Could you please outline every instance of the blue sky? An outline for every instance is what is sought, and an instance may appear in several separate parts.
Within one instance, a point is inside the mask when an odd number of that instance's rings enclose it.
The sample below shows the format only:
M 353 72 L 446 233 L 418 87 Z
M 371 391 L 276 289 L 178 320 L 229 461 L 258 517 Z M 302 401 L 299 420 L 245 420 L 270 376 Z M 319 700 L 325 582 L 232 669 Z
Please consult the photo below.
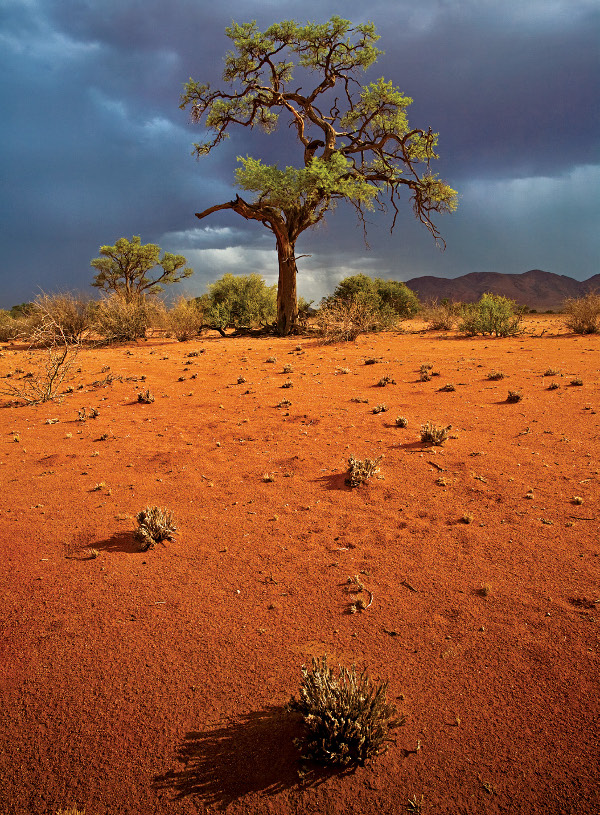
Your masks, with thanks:
M 202 132 L 178 106 L 183 84 L 189 77 L 219 84 L 223 57 L 230 44 L 223 31 L 231 23 L 256 19 L 263 28 L 282 19 L 324 21 L 341 10 L 332 0 L 292 0 L 284 6 L 271 0 L 143 0 L 0 0 L 1 186 L 3 207 L 0 308 L 31 299 L 41 291 L 76 290 L 93 292 L 91 263 L 101 245 L 134 235 L 186 256 L 196 273 L 185 282 L 185 292 L 195 296 L 225 273 L 261 272 L 270 284 L 277 278 L 274 236 L 258 224 L 248 222 L 231 212 L 219 212 L 200 222 L 193 213 L 234 197 L 233 175 L 237 155 L 282 156 L 287 164 L 296 161 L 293 133 L 284 126 L 269 138 L 239 129 L 207 158 L 197 161 L 191 156 L 192 142 L 202 140 Z M 438 173 L 461 194 L 458 212 L 437 219 L 448 248 L 442 253 L 414 217 L 406 199 L 394 233 L 390 235 L 390 218 L 376 213 L 368 218 L 368 250 L 352 209 L 342 206 L 330 214 L 325 225 L 300 237 L 296 253 L 310 255 L 299 261 L 298 293 L 317 301 L 344 276 L 359 272 L 402 280 L 425 274 L 453 277 L 474 271 L 520 273 L 535 267 L 583 280 L 597 273 L 600 254 L 600 47 L 600 0 L 378 0 L 368 3 L 346 0 L 341 15 L 354 22 L 374 21 L 385 53 L 365 77 L 368 81 L 384 76 L 415 100 L 409 111 L 410 124 L 440 132 Z

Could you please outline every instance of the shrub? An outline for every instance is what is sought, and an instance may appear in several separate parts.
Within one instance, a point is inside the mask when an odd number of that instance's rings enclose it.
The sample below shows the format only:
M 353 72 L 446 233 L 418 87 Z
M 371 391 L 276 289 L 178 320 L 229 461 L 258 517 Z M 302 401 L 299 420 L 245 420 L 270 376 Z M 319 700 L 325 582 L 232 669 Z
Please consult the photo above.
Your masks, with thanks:
M 503 379 L 504 377 L 504 373 L 500 371 L 492 371 L 487 375 L 487 379 L 491 381 L 498 381 Z
M 223 332 L 228 328 L 247 328 L 274 323 L 277 312 L 277 286 L 267 286 L 262 276 L 255 274 L 244 276 L 238 276 L 228 273 L 214 283 L 209 285 L 209 292 L 195 300 L 203 311 L 205 324 Z
M 318 332 L 325 343 L 347 342 L 356 340 L 359 335 L 377 330 L 378 319 L 370 305 L 359 300 L 352 299 L 347 301 L 343 300 L 329 299 L 322 304 L 316 315 L 316 324 Z
M 146 331 L 150 324 L 151 308 L 150 302 L 145 297 L 138 297 L 128 301 L 119 294 L 113 294 L 104 297 L 95 305 L 92 312 L 93 318 L 93 328 L 107 343 L 132 341 L 145 336 Z
M 155 398 L 148 388 L 145 392 L 139 392 L 137 398 L 137 403 L 150 404 L 155 401 Z
M 353 487 L 359 486 L 378 472 L 379 472 L 379 464 L 383 457 L 382 455 L 373 460 L 369 459 L 361 460 L 357 460 L 352 455 L 349 459 L 349 470 L 346 479 L 346 483 Z
M 4 310 L 0 310 L 0 342 L 7 342 L 14 339 L 19 335 L 21 328 L 20 321 L 11 316 L 10 312 Z
M 446 299 L 439 302 L 435 299 L 426 303 L 421 313 L 431 330 L 451 330 L 455 328 L 460 317 L 463 308 L 463 304 L 459 302 L 452 302 Z
M 437 426 L 430 421 L 421 427 L 421 442 L 440 446 L 447 440 L 449 427 L 445 427 Z
M 49 340 L 63 339 L 69 342 L 80 342 L 84 335 L 92 325 L 92 306 L 89 298 L 82 294 L 67 293 L 41 294 L 31 306 L 29 318 L 35 327 L 45 326 Z
M 358 675 L 354 666 L 349 670 L 341 666 L 337 677 L 327 663 L 327 656 L 312 660 L 312 673 L 302 666 L 303 682 L 298 700 L 293 696 L 287 706 L 288 710 L 299 713 L 303 716 L 306 731 L 305 738 L 296 740 L 297 746 L 303 751 L 302 758 L 328 764 L 351 765 L 361 765 L 383 751 L 388 738 L 389 729 L 401 723 L 393 720 L 396 708 L 387 702 L 387 681 L 378 686 L 372 684 L 365 670 Z
M 467 335 L 488 334 L 503 337 L 514 336 L 522 332 L 523 309 L 519 308 L 515 302 L 501 295 L 485 293 L 477 303 L 468 304 L 463 307 L 462 318 L 458 329 Z
M 398 416 L 395 421 L 395 423 L 397 427 L 406 428 L 408 425 L 408 420 L 407 418 L 402 416 Z
M 154 547 L 156 543 L 162 542 L 165 540 L 172 540 L 172 537 L 176 531 L 173 514 L 167 509 L 152 506 L 147 507 L 136 515 L 136 519 L 138 523 L 138 528 L 135 532 L 136 539 L 140 542 L 140 550 L 145 551 Z
M 523 396 L 522 392 L 510 390 L 508 392 L 507 400 L 505 400 L 509 403 L 516 403 L 522 400 Z
M 574 299 L 570 299 L 565 302 L 563 309 L 566 315 L 565 324 L 572 332 L 579 334 L 587 334 L 598 333 L 600 330 L 600 295 L 594 292 L 590 292 L 583 297 Z
M 404 283 L 394 280 L 385 280 L 378 278 L 372 278 L 363 274 L 358 274 L 344 279 L 339 283 L 330 299 L 346 302 L 355 301 L 360 302 L 369 307 L 372 312 L 378 314 L 381 323 L 390 325 L 394 324 L 399 320 L 409 318 L 415 315 L 419 309 L 419 301 L 415 294 Z
M 167 314 L 167 324 L 168 328 L 175 336 L 178 341 L 182 342 L 190 339 L 198 335 L 203 323 L 203 311 L 199 304 L 197 299 L 189 300 L 182 296 L 177 301 Z

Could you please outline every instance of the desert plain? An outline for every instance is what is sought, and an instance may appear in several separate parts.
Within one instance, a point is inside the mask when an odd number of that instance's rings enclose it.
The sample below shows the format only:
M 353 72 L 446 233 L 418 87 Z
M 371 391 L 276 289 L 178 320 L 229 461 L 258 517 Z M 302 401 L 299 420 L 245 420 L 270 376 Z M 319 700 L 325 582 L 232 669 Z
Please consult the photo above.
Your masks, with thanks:
M 184 343 L 162 337 L 116 346 L 82 348 L 57 401 L 17 408 L 5 396 L 0 414 L 0 605 L 1 609 L 0 814 L 51 815 L 75 805 L 87 815 L 202 815 L 344 815 L 449 814 L 596 815 L 600 812 L 600 512 L 600 337 L 570 335 L 557 314 L 528 317 L 523 335 L 508 340 L 424 331 L 415 320 L 404 323 L 404 332 L 367 335 L 352 343 L 324 345 L 314 337 L 221 339 L 215 332 Z M 322 771 L 301 765 L 294 739 L 303 733 L 300 719 L 284 707 L 300 686 L 302 665 L 325 653 L 330 663 L 366 669 L 374 681 L 389 681 L 388 696 L 406 722 L 392 730 L 386 753 L 351 771 Z M 173 540 L 141 552 L 134 536 L 135 515 L 151 504 L 174 512 L 178 530 Z M 23 346 L 4 344 L 0 358 L 0 383 L 18 383 L 36 361 Z M 379 473 L 357 488 L 346 484 L 349 457 L 381 459 Z M 422 444 L 419 430 L 428 421 L 451 429 L 443 446 Z M 506 402 L 509 389 L 523 393 L 519 403 Z M 156 397 L 149 405 L 137 401 L 146 389 Z M 351 614 L 358 596 L 373 602 Z M 422 364 L 438 375 L 421 382 Z

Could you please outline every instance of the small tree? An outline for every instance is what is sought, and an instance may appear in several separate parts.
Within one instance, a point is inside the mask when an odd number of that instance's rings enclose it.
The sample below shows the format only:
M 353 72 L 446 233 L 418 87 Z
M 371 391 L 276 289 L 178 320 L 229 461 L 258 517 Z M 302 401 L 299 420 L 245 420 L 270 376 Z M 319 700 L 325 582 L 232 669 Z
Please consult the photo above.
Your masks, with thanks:
M 371 278 L 363 273 L 342 279 L 337 286 L 331 299 L 344 301 L 357 300 L 371 307 L 373 311 L 383 315 L 387 313 L 391 318 L 404 319 L 414 316 L 419 309 L 419 301 L 415 294 L 404 283 L 394 280 L 385 280 L 378 278 Z
M 230 209 L 248 220 L 259 221 L 275 235 L 278 257 L 277 332 L 286 336 L 297 324 L 296 267 L 295 245 L 302 232 L 318 224 L 339 200 L 350 201 L 364 225 L 364 210 L 385 209 L 384 196 L 394 209 L 393 229 L 398 211 L 397 200 L 402 190 L 409 192 L 415 214 L 437 240 L 439 233 L 432 220 L 432 214 L 453 211 L 457 203 L 457 192 L 436 177 L 429 167 L 436 154 L 437 135 L 429 129 L 410 128 L 405 112 L 412 100 L 382 78 L 361 88 L 354 75 L 369 68 L 382 52 L 374 46 L 378 39 L 372 22 L 355 26 L 335 15 L 326 23 L 300 25 L 293 21 L 278 22 L 262 33 L 255 22 L 233 25 L 225 30 L 234 47 L 226 57 L 223 78 L 230 90 L 215 90 L 190 78 L 181 99 L 181 108 L 190 107 L 193 122 L 204 123 L 212 138 L 194 147 L 198 157 L 207 154 L 227 137 L 233 124 L 274 132 L 282 113 L 295 131 L 301 151 L 300 166 L 277 167 L 248 156 L 237 158 L 241 165 L 235 175 L 238 187 L 255 195 L 251 202 L 239 197 L 195 214 L 200 220 L 217 211 Z M 303 71 L 303 78 L 314 76 L 314 84 L 305 91 L 293 75 L 295 64 Z
M 162 291 L 164 285 L 178 282 L 192 274 L 193 270 L 187 267 L 177 274 L 187 262 L 185 257 L 165 252 L 163 257 L 159 260 L 161 250 L 159 246 L 154 244 L 141 245 L 140 236 L 133 236 L 131 241 L 125 238 L 118 239 L 114 246 L 102 246 L 99 251 L 102 256 L 91 261 L 91 265 L 99 271 L 91 285 L 107 292 L 115 292 L 125 299 L 127 303 L 146 294 L 154 294 Z M 149 271 L 159 265 L 163 271 L 153 278 L 149 277 Z
M 276 316 L 276 286 L 267 286 L 263 278 L 257 274 L 238 276 L 228 273 L 214 283 L 209 285 L 209 292 L 197 299 L 203 311 L 205 325 L 224 333 L 227 328 L 249 328 L 272 323 Z

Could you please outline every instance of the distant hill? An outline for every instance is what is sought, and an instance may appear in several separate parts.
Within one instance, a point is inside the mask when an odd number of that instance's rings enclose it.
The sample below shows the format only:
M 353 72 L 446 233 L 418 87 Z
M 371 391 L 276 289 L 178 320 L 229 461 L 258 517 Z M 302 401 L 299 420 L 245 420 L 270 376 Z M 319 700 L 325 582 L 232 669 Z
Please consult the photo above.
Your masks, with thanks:
M 600 273 L 584 281 L 579 281 L 564 275 L 559 275 L 539 270 L 531 270 L 521 274 L 483 273 L 472 273 L 452 279 L 448 279 L 432 276 L 424 276 L 405 281 L 407 286 L 416 293 L 421 301 L 447 298 L 454 301 L 475 302 L 486 292 L 507 296 L 519 304 L 542 311 L 561 309 L 565 299 L 580 297 L 593 290 L 600 291 Z

